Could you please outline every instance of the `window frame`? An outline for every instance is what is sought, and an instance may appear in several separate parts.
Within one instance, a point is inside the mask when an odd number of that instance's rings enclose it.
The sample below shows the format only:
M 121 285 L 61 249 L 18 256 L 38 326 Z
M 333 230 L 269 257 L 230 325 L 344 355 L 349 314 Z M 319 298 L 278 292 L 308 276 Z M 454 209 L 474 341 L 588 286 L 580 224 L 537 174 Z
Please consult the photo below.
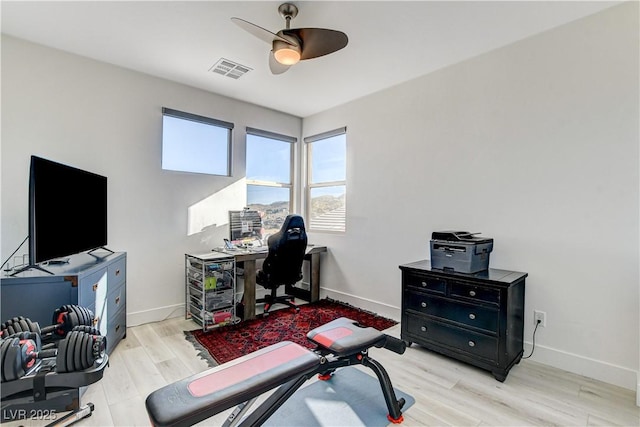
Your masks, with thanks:
M 347 229 L 346 200 L 346 191 L 347 185 L 346 172 L 346 140 L 347 126 L 307 137 L 304 138 L 306 159 L 306 175 L 305 198 L 305 213 L 307 228 L 310 231 L 335 234 L 345 234 Z M 340 230 L 336 230 L 317 228 L 313 228 L 311 220 L 311 193 L 313 189 L 329 187 L 335 186 L 344 186 L 345 190 L 345 208 L 344 229 Z M 313 174 L 313 143 L 334 137 L 345 134 L 345 179 L 342 181 L 325 181 L 318 183 L 312 183 L 311 181 Z
M 175 172 L 196 173 L 215 176 L 221 176 L 232 177 L 232 147 L 234 123 L 177 110 L 165 107 L 162 107 L 162 114 L 163 122 L 165 116 L 177 119 L 185 120 L 225 129 L 229 132 L 227 133 L 226 154 L 226 173 L 223 174 L 208 172 L 178 169 L 173 169 L 165 168 L 163 160 L 164 160 L 164 129 L 162 132 L 161 167 L 162 170 Z
M 294 186 L 295 154 L 295 145 L 298 141 L 298 138 L 256 128 L 248 127 L 246 128 L 245 147 L 247 147 L 248 137 L 249 135 L 283 142 L 290 144 L 289 177 L 289 183 L 271 181 L 255 180 L 246 177 L 246 183 L 247 187 L 250 185 L 262 187 L 279 188 L 288 188 L 289 192 L 289 213 L 293 212 L 294 196 Z M 248 175 L 246 170 L 244 175 Z M 247 201 L 247 205 L 249 205 L 248 200 Z

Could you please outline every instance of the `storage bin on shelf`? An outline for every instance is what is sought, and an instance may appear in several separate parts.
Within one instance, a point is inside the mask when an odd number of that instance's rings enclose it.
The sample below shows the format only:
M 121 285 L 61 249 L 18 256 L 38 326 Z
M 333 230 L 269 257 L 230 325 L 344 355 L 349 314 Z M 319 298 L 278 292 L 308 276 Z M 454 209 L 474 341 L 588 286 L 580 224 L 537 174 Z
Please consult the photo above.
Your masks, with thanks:
M 185 318 L 194 320 L 205 330 L 236 322 L 240 320 L 235 315 L 236 296 L 235 275 L 235 259 L 225 254 L 209 253 L 202 255 L 194 255 L 186 254 L 186 309 Z

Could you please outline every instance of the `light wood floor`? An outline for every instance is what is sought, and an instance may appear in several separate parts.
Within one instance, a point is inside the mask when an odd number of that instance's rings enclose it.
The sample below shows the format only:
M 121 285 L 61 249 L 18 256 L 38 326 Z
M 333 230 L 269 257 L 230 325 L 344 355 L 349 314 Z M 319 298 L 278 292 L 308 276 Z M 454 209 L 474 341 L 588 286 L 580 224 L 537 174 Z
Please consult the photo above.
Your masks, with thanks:
M 491 374 L 425 350 L 414 344 L 402 356 L 386 350 L 373 348 L 369 354 L 383 364 L 390 376 L 394 386 L 415 398 L 415 404 L 404 413 L 404 426 L 640 426 L 640 409 L 635 404 L 635 394 L 630 391 L 526 360 L 515 366 L 504 383 L 497 382 Z M 149 393 L 169 383 L 206 369 L 207 363 L 198 358 L 192 345 L 185 340 L 183 330 L 197 329 L 193 322 L 175 318 L 161 322 L 129 328 L 126 339 L 121 342 L 110 357 L 110 364 L 102 380 L 90 386 L 82 398 L 82 403 L 91 402 L 96 406 L 93 415 L 79 422 L 78 426 L 150 426 L 143 402 Z M 4 423 L 8 426 L 44 426 L 47 422 L 28 421 Z M 223 414 L 200 424 L 208 426 L 220 425 L 226 415 Z M 399 337 L 399 325 L 386 332 Z

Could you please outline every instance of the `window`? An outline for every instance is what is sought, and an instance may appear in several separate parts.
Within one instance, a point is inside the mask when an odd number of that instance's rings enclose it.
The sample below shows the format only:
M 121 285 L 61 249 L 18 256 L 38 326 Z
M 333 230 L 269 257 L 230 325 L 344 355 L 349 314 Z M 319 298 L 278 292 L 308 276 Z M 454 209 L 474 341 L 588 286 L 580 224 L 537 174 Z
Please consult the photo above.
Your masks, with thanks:
M 314 231 L 326 231 L 345 232 L 346 228 L 346 128 L 341 128 L 336 130 L 305 138 L 308 164 L 307 173 L 307 214 L 308 219 L 307 229 Z
M 162 164 L 162 169 L 168 170 L 230 176 L 231 131 L 234 125 L 231 123 L 170 109 L 163 107 Z
M 292 211 L 292 186 L 293 145 L 298 139 L 252 128 L 247 128 L 246 145 L 247 208 L 261 212 L 263 220 L 264 235 L 275 233 L 279 230 L 286 216 Z

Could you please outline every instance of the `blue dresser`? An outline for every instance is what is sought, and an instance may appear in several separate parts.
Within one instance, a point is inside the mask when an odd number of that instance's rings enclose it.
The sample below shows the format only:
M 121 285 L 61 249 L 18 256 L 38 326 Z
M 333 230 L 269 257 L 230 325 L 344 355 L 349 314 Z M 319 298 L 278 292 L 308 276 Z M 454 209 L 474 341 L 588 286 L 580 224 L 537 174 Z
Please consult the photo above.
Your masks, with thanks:
M 54 310 L 65 304 L 76 304 L 90 309 L 95 315 L 94 326 L 100 329 L 102 335 L 107 336 L 107 351 L 109 355 L 126 333 L 126 252 L 112 253 L 97 251 L 90 255 L 86 253 L 70 256 L 68 263 L 57 265 L 43 265 L 51 274 L 37 270 L 29 270 L 14 276 L 3 276 L 1 280 L 1 322 L 21 315 L 39 323 L 43 327 L 51 324 Z

